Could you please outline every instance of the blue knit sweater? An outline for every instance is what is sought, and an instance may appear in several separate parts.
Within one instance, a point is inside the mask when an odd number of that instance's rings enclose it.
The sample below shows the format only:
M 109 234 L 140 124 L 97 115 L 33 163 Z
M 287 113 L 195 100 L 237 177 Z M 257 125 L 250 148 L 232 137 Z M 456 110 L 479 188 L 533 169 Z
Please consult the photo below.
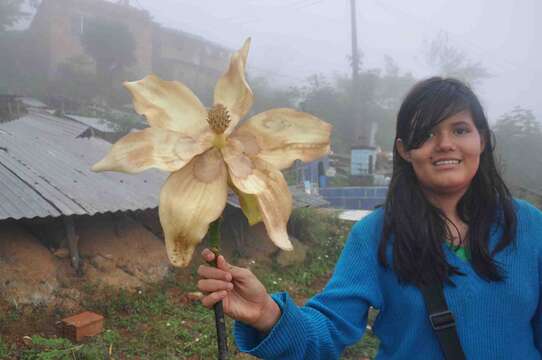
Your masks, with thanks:
M 338 359 L 345 347 L 356 343 L 362 336 L 366 327 L 369 306 L 380 310 L 372 330 L 381 341 L 377 359 L 443 359 L 438 342 L 431 328 L 422 295 L 416 287 L 399 284 L 396 275 L 378 264 L 377 252 L 383 221 L 383 210 L 376 210 L 354 226 L 332 276 L 325 288 L 302 307 L 298 307 L 286 293 L 273 294 L 273 298 L 282 310 L 281 318 L 267 336 L 263 337 L 253 328 L 239 322 L 235 322 L 235 339 L 240 350 L 265 359 Z M 462 260 L 443 244 L 448 261 L 468 276 L 453 276 L 457 287 L 445 286 L 445 298 L 456 319 L 458 334 L 467 359 L 520 359 L 524 360 L 541 359 L 542 349 L 542 303 L 541 299 L 542 265 L 542 212 L 526 202 L 515 201 L 518 216 L 517 247 L 509 246 L 494 257 L 505 269 L 508 278 L 503 282 L 486 282 L 477 275 L 469 263 Z M 490 241 L 491 250 L 502 236 L 502 230 L 494 227 Z

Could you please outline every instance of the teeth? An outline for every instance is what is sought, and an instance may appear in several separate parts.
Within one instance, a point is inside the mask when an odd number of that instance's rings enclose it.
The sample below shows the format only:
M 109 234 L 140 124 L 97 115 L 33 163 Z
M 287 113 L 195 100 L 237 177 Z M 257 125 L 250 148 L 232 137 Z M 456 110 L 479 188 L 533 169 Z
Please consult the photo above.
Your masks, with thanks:
M 433 163 L 438 166 L 439 165 L 448 165 L 459 164 L 460 161 L 458 160 L 443 160 Z

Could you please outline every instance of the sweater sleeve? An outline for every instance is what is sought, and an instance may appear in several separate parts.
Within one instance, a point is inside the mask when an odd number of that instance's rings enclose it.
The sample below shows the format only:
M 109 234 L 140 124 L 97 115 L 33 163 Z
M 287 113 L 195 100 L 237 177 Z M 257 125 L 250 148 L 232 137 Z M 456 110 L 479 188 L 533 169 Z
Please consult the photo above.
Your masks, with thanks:
M 527 240 L 532 244 L 532 250 L 538 261 L 538 305 L 534 314 L 531 320 L 533 331 L 533 336 L 534 344 L 542 355 L 542 212 L 531 204 L 524 200 L 515 199 L 518 218 L 518 232 L 524 235 Z
M 374 212 L 370 218 L 357 223 L 351 232 L 336 266 L 333 276 L 323 290 L 311 299 L 302 307 L 298 307 L 287 293 L 279 293 L 272 296 L 282 310 L 280 319 L 267 336 L 261 336 L 256 329 L 237 321 L 234 330 L 237 345 L 241 351 L 265 359 L 338 359 L 344 348 L 358 341 L 363 335 L 366 326 L 369 306 L 381 308 L 382 298 L 378 283 L 377 245 L 380 233 L 374 226 L 375 219 Z
M 542 297 L 542 290 L 539 296 L 539 303 L 535 316 L 532 321 L 533 325 L 534 333 L 534 337 L 535 345 L 541 355 L 542 353 L 542 301 L 540 300 Z
M 538 209 L 528 203 L 524 202 L 523 206 L 527 208 L 527 223 L 529 235 L 534 237 L 535 247 L 538 252 L 538 271 L 539 289 L 538 306 L 535 314 L 532 320 L 535 344 L 540 353 L 542 354 L 542 212 Z

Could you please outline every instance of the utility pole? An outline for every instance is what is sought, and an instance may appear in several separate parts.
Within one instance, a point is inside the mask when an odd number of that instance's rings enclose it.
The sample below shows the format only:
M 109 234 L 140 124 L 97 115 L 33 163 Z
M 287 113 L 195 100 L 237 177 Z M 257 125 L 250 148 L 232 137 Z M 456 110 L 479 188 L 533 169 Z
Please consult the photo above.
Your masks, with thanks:
M 350 179 L 351 185 L 360 185 L 364 186 L 373 184 L 373 171 L 374 147 L 373 149 L 374 142 L 373 125 L 370 118 L 362 118 L 363 107 L 368 105 L 367 99 L 364 99 L 361 93 L 360 74 L 360 57 L 357 40 L 357 23 L 356 0 L 350 0 L 351 14 L 352 65 L 352 97 L 351 102 L 354 142 L 351 147 L 351 175 Z
M 360 117 L 361 113 L 361 106 L 363 106 L 361 96 L 361 91 L 359 75 L 360 67 L 360 57 L 357 38 L 357 21 L 356 0 L 350 0 L 351 16 L 351 24 L 352 60 L 352 108 L 354 125 L 353 132 L 357 145 L 366 146 L 373 146 L 373 136 L 372 125 L 369 119 L 363 119 Z
M 351 26 L 352 58 L 352 78 L 353 94 L 358 96 L 359 92 L 359 56 L 357 38 L 357 31 L 356 0 L 350 0 L 351 10 Z

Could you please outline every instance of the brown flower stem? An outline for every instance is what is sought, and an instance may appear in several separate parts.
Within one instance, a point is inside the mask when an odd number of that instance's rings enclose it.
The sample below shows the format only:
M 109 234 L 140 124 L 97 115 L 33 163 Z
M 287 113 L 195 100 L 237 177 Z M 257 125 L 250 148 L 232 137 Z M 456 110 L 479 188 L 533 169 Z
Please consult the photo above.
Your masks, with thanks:
M 226 360 L 228 356 L 227 341 L 227 337 L 223 307 L 223 303 L 220 301 L 214 305 L 215 320 L 215 324 L 217 332 L 218 356 L 218 360 Z M 216 267 L 217 265 L 217 259 L 220 254 L 219 250 L 220 246 L 220 227 L 222 220 L 222 216 L 220 218 L 211 223 L 210 226 L 209 231 L 211 251 L 215 254 L 215 258 L 210 264 Z

